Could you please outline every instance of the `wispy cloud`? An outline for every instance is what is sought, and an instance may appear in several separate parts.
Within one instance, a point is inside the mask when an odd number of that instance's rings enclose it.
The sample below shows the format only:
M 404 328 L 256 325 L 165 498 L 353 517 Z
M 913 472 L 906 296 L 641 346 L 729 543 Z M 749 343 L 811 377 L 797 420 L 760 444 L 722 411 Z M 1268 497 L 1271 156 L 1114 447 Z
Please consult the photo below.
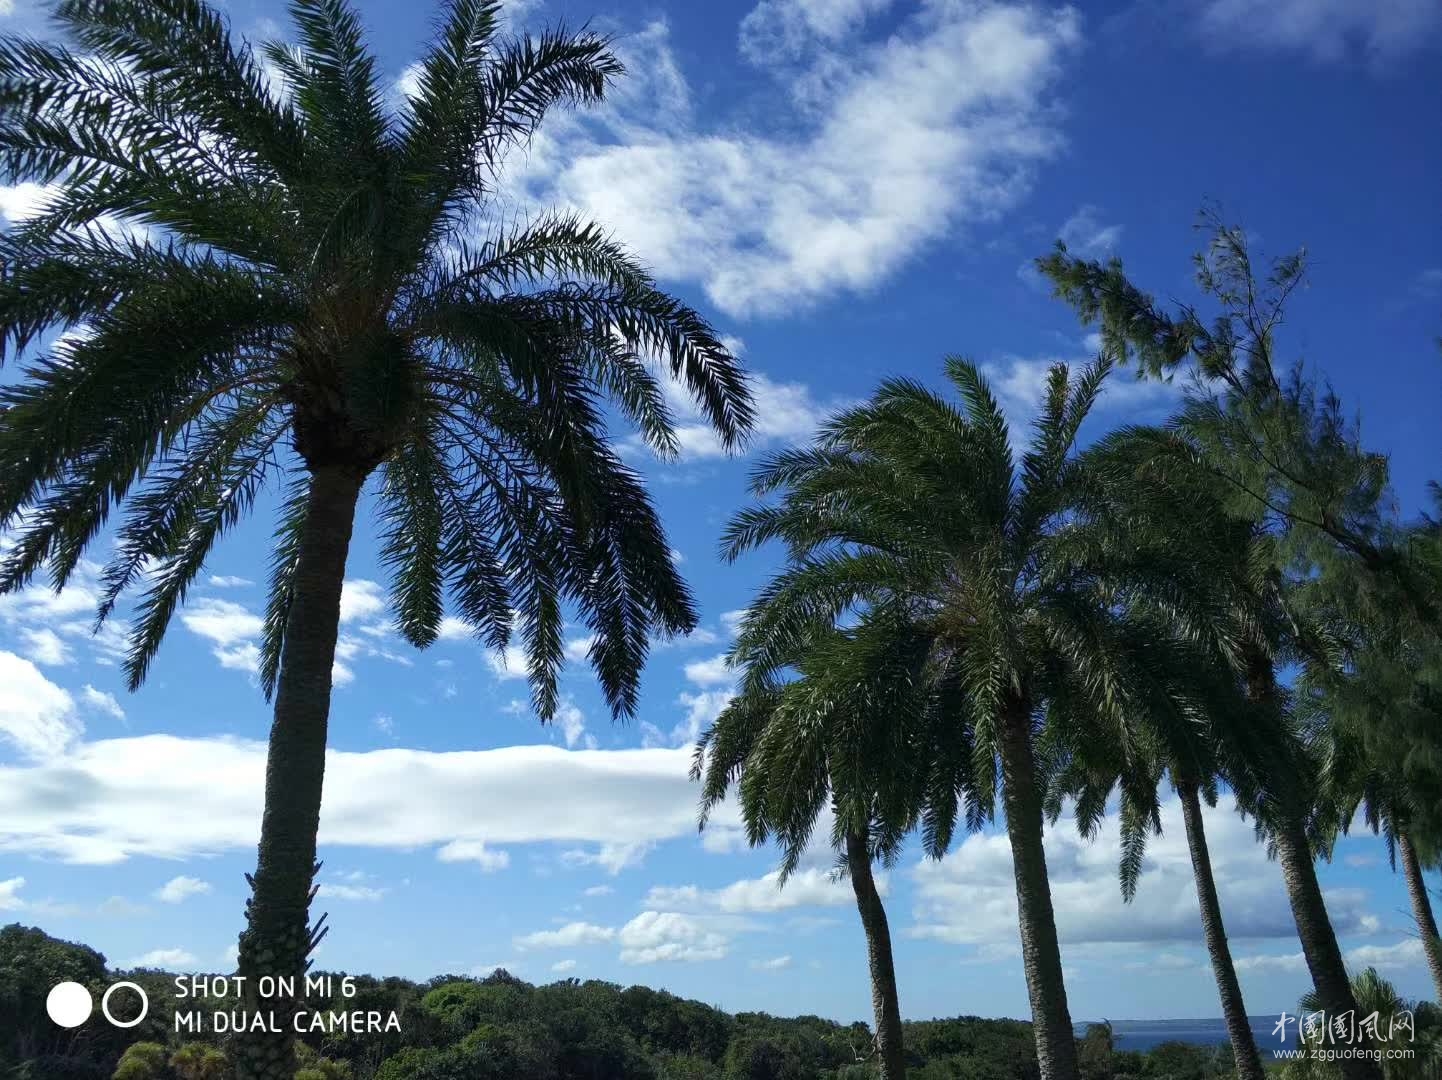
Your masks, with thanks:
M 178 904 L 192 897 L 212 892 L 212 887 L 208 882 L 191 876 L 182 875 L 173 878 L 155 892 L 155 898 L 165 903 Z
M 1358 59 L 1373 63 L 1395 60 L 1442 43 L 1442 6 L 1430 0 L 1215 0 L 1187 0 L 1203 37 L 1216 48 L 1237 51 L 1277 50 L 1302 53 L 1322 62 L 1340 62 Z
M 726 121 L 700 123 L 692 113 L 689 86 L 672 53 L 668 28 L 659 22 L 621 41 L 633 61 L 617 102 L 603 114 L 554 125 L 536 138 L 528 160 L 511 169 L 512 191 L 530 205 L 571 205 L 606 223 L 665 279 L 698 283 L 718 308 L 731 316 L 780 315 L 844 293 L 865 292 L 885 280 L 926 247 L 960 226 L 994 217 L 1017 203 L 1029 190 L 1033 168 L 1053 154 L 1060 142 L 1048 104 L 1064 60 L 1081 38 L 1074 10 L 929 0 L 887 36 L 866 34 L 863 15 L 881 2 L 833 3 L 763 3 L 744 21 L 741 48 L 754 59 L 763 51 L 763 30 L 782 51 L 806 58 L 798 69 L 780 74 L 791 111 L 771 130 L 742 130 Z

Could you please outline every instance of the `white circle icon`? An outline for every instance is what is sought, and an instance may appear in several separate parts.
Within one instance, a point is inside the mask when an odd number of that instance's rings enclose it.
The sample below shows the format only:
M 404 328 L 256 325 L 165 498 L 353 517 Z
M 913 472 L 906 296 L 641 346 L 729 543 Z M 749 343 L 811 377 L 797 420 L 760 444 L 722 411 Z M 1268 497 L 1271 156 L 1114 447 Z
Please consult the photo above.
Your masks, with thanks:
M 58 984 L 51 989 L 46 999 L 46 1010 L 51 1020 L 57 1025 L 64 1028 L 76 1028 L 88 1021 L 93 1009 L 92 997 L 86 987 L 73 981 L 67 981 Z
M 140 1024 L 147 1014 L 149 1005 L 148 996 L 142 987 L 133 982 L 127 981 L 121 981 L 113 984 L 106 990 L 102 998 L 101 1010 L 107 1021 L 117 1028 L 127 1029 L 132 1028 Z M 109 1009 L 110 998 L 115 991 L 123 988 L 132 990 L 140 996 L 141 1006 L 139 1014 L 133 1019 L 129 1021 L 121 1021 L 114 1018 Z M 87 994 L 86 1001 L 88 1014 L 89 999 Z

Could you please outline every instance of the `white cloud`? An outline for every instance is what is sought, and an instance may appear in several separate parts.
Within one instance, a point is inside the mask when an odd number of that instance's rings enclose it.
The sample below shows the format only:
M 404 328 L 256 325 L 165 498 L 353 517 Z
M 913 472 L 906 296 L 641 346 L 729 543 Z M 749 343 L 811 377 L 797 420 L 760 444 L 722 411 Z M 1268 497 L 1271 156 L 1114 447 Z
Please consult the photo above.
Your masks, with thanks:
M 1429 0 L 1192 0 L 1198 25 L 1207 39 L 1220 47 L 1244 50 L 1274 49 L 1307 53 L 1317 60 L 1331 63 L 1359 56 L 1370 62 L 1390 61 L 1435 45 L 1442 35 L 1442 7 Z
M 363 579 L 347 579 L 343 583 L 340 605 L 340 617 L 342 624 L 360 620 L 367 620 L 384 611 L 386 604 L 385 594 L 381 586 L 374 581 Z
M 1193 874 L 1178 802 L 1173 796 L 1162 803 L 1163 836 L 1151 837 L 1134 901 L 1123 903 L 1117 881 L 1119 834 L 1115 810 L 1105 818 L 1095 841 L 1083 841 L 1067 818 L 1046 833 L 1046 851 L 1059 937 L 1065 947 L 1089 943 L 1153 942 L 1195 942 L 1201 930 Z M 973 834 L 942 861 L 923 860 L 912 870 L 916 888 L 916 924 L 907 930 L 909 935 L 968 945 L 1013 941 L 1017 919 L 1010 846 L 1004 833 Z M 1295 927 L 1278 867 L 1255 840 L 1252 825 L 1236 814 L 1230 798 L 1202 811 L 1230 939 L 1295 939 Z M 1332 922 L 1340 936 L 1365 931 L 1366 893 L 1355 889 L 1329 889 L 1325 895 Z
M 575 662 L 587 660 L 591 648 L 595 640 L 595 635 L 566 640 L 563 647 L 565 659 Z
M 750 385 L 756 407 L 756 416 L 747 446 L 752 450 L 772 445 L 794 443 L 808 439 L 827 415 L 840 409 L 846 403 L 839 400 L 820 401 L 805 384 L 794 382 L 776 382 L 762 373 L 752 371 Z M 676 381 L 665 375 L 663 381 L 670 406 L 677 420 L 675 429 L 682 461 L 691 462 L 726 457 L 727 451 L 714 430 L 703 418 L 702 413 Z M 623 447 L 628 453 L 637 454 L 645 451 L 644 441 L 634 434 L 623 441 Z
M 52 629 L 46 628 L 25 627 L 20 630 L 25 655 L 37 664 L 52 666 L 68 665 L 72 660 L 71 652 L 65 642 Z
M 100 914 L 105 916 L 123 918 L 146 914 L 150 909 L 144 905 L 137 904 L 121 896 L 113 895 L 100 904 L 96 910 Z
M 591 886 L 584 890 L 584 895 L 588 897 L 599 897 L 614 894 L 614 887 L 603 884 L 601 885 Z
M 559 703 L 552 722 L 560 728 L 568 748 L 572 748 L 581 740 L 585 733 L 585 715 L 570 697 L 564 697 Z
M 191 897 L 210 893 L 213 887 L 207 882 L 197 878 L 183 875 L 173 878 L 154 893 L 155 898 L 168 904 L 179 904 Z
M 1007 419 L 1014 452 L 1020 454 L 1028 448 L 1033 434 L 1031 425 L 1038 414 L 1046 393 L 1050 368 L 1063 359 L 1058 357 L 1021 358 L 1008 356 L 1000 362 L 980 365 Z M 1134 418 L 1163 413 L 1179 404 L 1181 395 L 1179 383 L 1137 379 L 1131 370 L 1116 370 L 1108 375 L 1090 416 L 1126 416 Z M 1067 358 L 1070 378 L 1075 384 L 1088 360 Z
M 818 43 L 835 44 L 853 32 L 869 17 L 890 7 L 893 0 L 762 0 L 740 23 L 739 44 L 742 54 L 753 63 L 765 64 L 794 59 Z
M 717 633 L 707 627 L 699 627 L 688 634 L 667 638 L 663 637 L 653 641 L 652 646 L 657 649 L 709 645 L 714 644 L 721 640 Z
M 1234 961 L 1234 966 L 1239 973 L 1268 973 L 1273 972 L 1294 973 L 1306 970 L 1305 955 L 1300 952 L 1286 954 L 1256 954 L 1237 957 Z
M 465 640 L 474 636 L 475 628 L 470 624 L 459 618 L 452 616 L 443 616 L 438 631 L 438 639 L 446 641 Z
M 264 628 L 264 619 L 241 603 L 214 597 L 199 597 L 180 612 L 181 622 L 192 632 L 213 642 L 212 653 L 224 668 L 257 674 L 260 663 L 260 649 L 258 643 Z M 409 658 L 386 649 L 380 642 L 388 633 L 384 626 L 372 623 L 358 627 L 365 637 L 344 633 L 339 636 L 332 668 L 332 685 L 337 688 L 351 684 L 356 677 L 351 662 L 358 657 L 379 657 L 410 667 Z M 384 609 L 384 598 L 375 582 L 349 579 L 343 585 L 341 601 L 341 623 L 352 623 L 369 618 Z
M 420 92 L 420 77 L 425 67 L 420 61 L 416 61 L 406 67 L 395 81 L 393 88 L 394 93 L 403 99 L 410 99 L 416 97 Z
M 0 736 L 6 737 L 26 756 L 39 759 L 55 758 L 83 733 L 85 727 L 75 715 L 74 701 L 68 692 L 48 680 L 31 661 L 6 651 L 0 651 Z
M 224 575 L 213 575 L 208 578 L 210 586 L 218 588 L 240 588 L 252 586 L 255 582 L 244 577 Z
M 550 970 L 554 973 L 563 974 L 574 970 L 578 963 L 573 959 L 567 959 L 556 962 L 550 966 Z
M 547 842 L 599 845 L 590 860 L 608 868 L 633 864 L 649 844 L 696 832 L 696 791 L 688 777 L 689 749 L 569 750 L 547 745 L 527 745 L 480 751 L 432 752 L 392 747 L 363 753 L 329 750 L 320 828 L 320 844 L 405 849 L 471 840 L 500 845 Z M 72 863 L 110 864 L 136 855 L 177 858 L 255 847 L 262 808 L 266 743 L 228 738 L 184 738 L 159 734 L 76 743 L 65 753 L 28 764 L 0 763 L 0 851 L 53 856 Z M 20 728 L 31 746 L 59 752 L 78 732 L 78 725 L 59 734 L 32 726 Z M 0 702 L 15 691 L 16 680 L 0 677 Z M 206 814 L 175 814 L 175 807 L 205 806 Z M 719 826 L 736 824 L 729 808 L 716 819 Z
M 750 961 L 751 970 L 770 972 L 783 970 L 792 967 L 792 957 L 788 955 L 782 955 L 767 959 Z
M 526 651 L 520 646 L 513 645 L 507 647 L 504 651 L 488 650 L 486 654 L 486 661 L 494 676 L 502 681 L 528 678 L 529 668 Z
M 771 872 L 758 879 L 744 879 L 715 890 L 703 890 L 693 885 L 674 887 L 654 886 L 643 901 L 648 907 L 693 910 L 713 910 L 729 914 L 766 913 L 812 906 L 835 906 L 855 904 L 854 895 L 849 881 L 819 867 L 796 871 L 784 886 L 780 886 L 780 872 Z M 878 891 L 885 897 L 890 890 L 886 873 L 877 874 Z
M 747 613 L 747 609 L 737 609 L 730 611 L 724 612 L 720 617 L 722 624 L 730 635 L 734 636 L 738 631 L 740 623 L 745 617 Z
M 260 637 L 264 627 L 263 619 L 242 605 L 232 601 L 202 596 L 186 606 L 181 613 L 181 622 L 192 632 L 213 642 L 217 646 L 216 655 L 220 657 L 220 649 L 232 649 Z
M 696 962 L 722 959 L 727 953 L 727 939 L 719 933 L 705 928 L 698 920 L 679 913 L 647 910 L 641 913 L 620 929 L 617 938 L 621 946 L 620 957 L 623 963 L 641 965 L 663 962 Z
M 734 674 L 728 666 L 726 654 L 720 654 L 706 660 L 687 663 L 684 668 L 685 676 L 688 680 L 702 686 L 713 686 L 733 682 Z
M 1425 965 L 1426 959 L 1421 940 L 1417 938 L 1407 938 L 1388 946 L 1366 945 L 1348 950 L 1345 955 L 1346 966 L 1354 972 L 1373 966 L 1380 971 L 1406 969 L 1422 969 Z
M 319 886 L 316 894 L 318 899 L 333 899 L 347 901 L 375 902 L 381 900 L 384 896 L 387 890 L 369 886 L 325 883 Z
M 767 132 L 725 123 L 699 128 L 690 114 L 688 89 L 672 55 L 666 26 L 658 22 L 626 41 L 634 76 L 619 86 L 616 103 L 600 115 L 553 125 L 539 134 L 525 163 L 516 162 L 508 177 L 517 196 L 533 205 L 570 205 L 611 226 L 665 279 L 699 283 L 717 308 L 732 316 L 787 313 L 842 292 L 863 292 L 885 280 L 925 248 L 961 225 L 993 219 L 1027 194 L 1032 170 L 1060 145 L 1047 100 L 1065 55 L 1080 41 L 1079 18 L 1072 9 L 928 0 L 889 36 L 826 44 L 831 28 L 857 24 L 855 18 L 831 18 L 819 3 L 802 4 L 817 15 L 801 20 L 821 32 L 822 49 L 787 81 L 794 109 Z M 767 3 L 750 24 L 765 23 L 769 12 L 797 6 Z
M 130 965 L 136 968 L 155 968 L 171 970 L 179 969 L 184 970 L 197 963 L 196 956 L 182 948 L 162 948 L 148 952 L 131 960 Z
M 630 842 L 604 842 L 593 852 L 577 849 L 566 850 L 561 856 L 562 862 L 572 866 L 598 866 L 614 877 L 623 870 L 640 866 L 653 846 L 651 840 Z
M 87 683 L 81 689 L 81 700 L 89 707 L 119 720 L 124 720 L 126 714 L 113 694 L 106 691 L 101 691 Z
M 715 721 L 734 695 L 732 689 L 724 689 L 700 691 L 696 693 L 682 692 L 676 701 L 686 709 L 685 717 L 673 727 L 668 736 L 657 726 L 649 722 L 642 722 L 644 746 L 693 747 L 701 733 Z
M 0 215 L 10 224 L 20 223 L 38 215 L 42 210 L 47 200 L 56 188 L 27 181 L 8 186 L 0 185 Z
M 437 853 L 438 860 L 445 862 L 474 862 L 486 873 L 504 869 L 510 865 L 510 857 L 508 851 L 489 849 L 484 842 L 479 840 L 457 840 L 442 846 Z
M 1085 204 L 1063 223 L 1059 232 L 1059 237 L 1073 254 L 1088 258 L 1099 258 L 1113 254 L 1120 240 L 1123 226 L 1117 224 L 1104 224 L 1099 218 L 1099 208 Z
M 701 834 L 702 849 L 711 854 L 730 854 L 746 851 L 750 846 L 743 828 L 718 826 L 708 822 L 707 826 Z
M 514 945 L 521 950 L 576 947 L 602 944 L 615 940 L 617 933 L 616 929 L 583 922 L 573 922 L 554 930 L 536 932 L 515 938 Z
M 1072 255 L 1093 259 L 1101 259 L 1113 254 L 1120 240 L 1122 229 L 1120 224 L 1104 224 L 1099 218 L 1099 210 L 1093 205 L 1083 205 L 1060 226 L 1056 237 L 1063 241 Z M 1040 292 L 1050 292 L 1051 284 L 1036 267 L 1034 260 L 1029 258 L 1017 267 L 1017 276 L 1024 284 Z M 1092 354 L 1096 349 L 1088 349 Z
M 18 892 L 25 884 L 26 878 L 17 876 L 4 880 L 0 880 L 0 911 L 16 910 L 25 906 L 25 902 L 18 897 Z

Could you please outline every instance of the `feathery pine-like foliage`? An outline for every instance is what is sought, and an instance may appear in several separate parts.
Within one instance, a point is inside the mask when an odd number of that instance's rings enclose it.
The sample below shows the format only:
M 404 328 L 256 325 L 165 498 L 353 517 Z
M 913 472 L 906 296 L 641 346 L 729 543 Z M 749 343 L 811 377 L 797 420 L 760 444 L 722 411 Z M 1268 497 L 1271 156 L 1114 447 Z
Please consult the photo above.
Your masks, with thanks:
M 554 107 L 596 102 L 622 70 L 602 37 L 558 29 L 516 42 L 500 37 L 498 2 L 451 0 L 419 69 L 414 94 L 392 112 L 354 9 L 343 0 L 292 0 L 296 44 L 268 43 L 258 57 L 203 0 L 63 0 L 55 14 L 65 40 L 0 40 L 0 174 L 47 185 L 39 213 L 0 237 L 0 346 L 17 352 L 65 328 L 0 397 L 0 522 L 18 534 L 0 569 L 0 590 L 17 590 L 43 571 L 58 589 L 119 507 L 125 508 L 103 581 L 102 620 L 129 587 L 141 590 L 126 669 L 132 687 L 142 681 L 170 620 L 217 540 L 248 511 L 265 484 L 330 464 L 381 475 L 377 502 L 398 627 L 418 647 L 436 639 L 446 597 L 492 648 L 510 640 L 518 614 L 539 711 L 554 709 L 563 601 L 577 605 L 596 636 L 591 658 L 611 706 L 629 712 L 651 631 L 686 631 L 695 616 L 643 487 L 607 442 L 604 405 L 612 405 L 663 454 L 677 445 L 652 358 L 688 387 L 728 446 L 745 433 L 751 408 L 741 372 L 702 317 L 667 295 L 599 227 L 563 213 L 507 224 L 493 212 L 497 165 Z M 276 681 L 305 506 L 303 485 L 292 482 L 282 509 L 261 668 L 268 691 Z
M 1198 288 L 1218 309 L 1210 324 L 1189 304 L 1169 313 L 1127 278 L 1119 258 L 1103 263 L 1070 255 L 1063 244 L 1036 264 L 1085 324 L 1097 324 L 1104 353 L 1117 363 L 1134 365 L 1137 377 L 1170 380 L 1182 372 L 1194 380 L 1193 390 L 1156 445 L 1178 468 L 1201 468 L 1222 479 L 1231 493 L 1230 510 L 1288 541 L 1279 554 L 1294 559 L 1315 559 L 1329 547 L 1355 559 L 1358 580 L 1436 619 L 1442 608 L 1431 598 L 1437 579 L 1404 548 L 1384 542 L 1387 458 L 1364 449 L 1337 396 L 1298 366 L 1284 364 L 1277 355 L 1277 335 L 1290 296 L 1306 283 L 1305 251 L 1272 260 L 1262 277 L 1243 228 L 1225 224 L 1215 211 L 1206 210 L 1199 225 L 1209 233 L 1208 247 L 1194 258 Z

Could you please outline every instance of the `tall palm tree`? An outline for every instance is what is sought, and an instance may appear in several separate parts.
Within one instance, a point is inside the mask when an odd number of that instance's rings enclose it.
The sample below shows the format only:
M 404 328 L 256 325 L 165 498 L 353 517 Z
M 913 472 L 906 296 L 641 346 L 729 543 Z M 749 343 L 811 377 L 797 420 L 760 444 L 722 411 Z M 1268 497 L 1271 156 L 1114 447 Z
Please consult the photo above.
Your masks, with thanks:
M 1210 245 L 1196 260 L 1198 283 L 1220 310 L 1209 325 L 1189 305 L 1170 315 L 1126 277 L 1119 259 L 1105 264 L 1071 256 L 1062 245 L 1037 265 L 1086 323 L 1099 323 L 1105 355 L 1120 363 L 1134 362 L 1140 377 L 1168 379 L 1190 368 L 1202 380 L 1158 444 L 1159 455 L 1174 469 L 1200 471 L 1221 481 L 1229 492 L 1228 510 L 1255 524 L 1270 550 L 1275 588 L 1288 595 L 1306 583 L 1326 559 L 1345 559 L 1355 577 L 1398 598 L 1420 618 L 1433 618 L 1438 609 L 1426 588 L 1424 568 L 1386 539 L 1380 510 L 1387 480 L 1386 458 L 1364 451 L 1333 394 L 1321 391 L 1298 370 L 1287 376 L 1275 361 L 1276 335 L 1290 294 L 1305 280 L 1305 261 L 1301 253 L 1275 260 L 1263 280 L 1256 274 L 1245 231 L 1209 215 Z M 1317 879 L 1314 860 L 1320 849 L 1315 808 L 1302 795 L 1306 785 L 1293 782 L 1286 796 L 1266 802 L 1261 822 L 1279 862 L 1314 986 L 1327 1011 L 1341 1015 L 1356 1008 L 1345 968 Z M 1310 631 L 1296 625 L 1283 639 L 1268 642 L 1253 635 L 1244 650 L 1245 687 L 1254 710 L 1282 717 L 1292 708 L 1281 674 L 1283 663 L 1317 651 Z M 1376 1080 L 1379 1072 L 1371 1061 L 1351 1059 L 1341 1064 L 1347 1080 Z M 1305 746 L 1296 743 L 1296 776 L 1314 775 L 1315 762 Z
M 563 213 L 507 225 L 494 209 L 495 172 L 507 149 L 528 139 L 551 107 L 597 102 L 622 69 L 601 37 L 556 30 L 515 42 L 500 38 L 494 0 L 449 0 L 408 99 L 392 111 L 357 14 L 346 0 L 291 0 L 296 44 L 268 43 L 261 61 L 204 0 L 62 0 L 55 15 L 63 40 L 0 40 L 0 174 L 47 185 L 40 214 L 0 237 L 0 337 L 17 352 L 65 327 L 0 394 L 0 522 L 19 531 L 0 568 L 0 591 L 17 590 L 43 570 L 59 589 L 120 504 L 125 505 L 98 615 L 103 620 L 130 586 L 142 588 L 125 669 L 131 688 L 142 683 L 169 622 L 218 538 L 244 515 L 268 481 L 284 484 L 259 674 L 274 704 L 259 860 L 239 951 L 242 975 L 300 976 L 315 934 L 308 926 L 340 593 L 357 504 L 372 480 L 397 626 L 419 648 L 435 641 L 446 597 L 492 649 L 520 634 L 540 715 L 554 711 L 564 604 L 572 605 L 596 635 L 589 656 L 612 710 L 630 713 L 651 634 L 684 632 L 696 618 L 641 480 L 610 447 L 607 403 L 664 454 L 678 445 L 658 379 L 667 372 L 689 390 L 728 446 L 745 435 L 752 411 L 742 372 L 702 317 L 665 293 L 598 227 Z M 240 1049 L 244 1077 L 290 1077 L 291 1039 L 256 1037 Z M 292 1002 L 269 1002 L 286 1028 Z
M 1054 366 L 1030 448 L 1014 463 L 1006 421 L 983 376 L 972 363 L 952 357 L 944 369 L 959 405 L 913 380 L 887 380 L 867 403 L 829 420 L 812 446 L 774 454 L 753 476 L 757 496 L 780 495 L 737 514 L 725 537 L 729 557 L 776 539 L 788 547 L 788 566 L 761 592 L 733 657 L 743 668 L 767 672 L 787 663 L 820 623 L 905 635 L 924 662 L 914 666 L 915 692 L 944 701 L 948 723 L 928 728 L 939 740 L 915 760 L 938 788 L 965 775 L 979 807 L 990 810 L 999 774 L 1015 873 L 1020 935 L 1041 1073 L 1049 1080 L 1078 1074 L 1043 842 L 1043 783 L 1050 761 L 1064 753 L 1084 758 L 1094 744 L 1131 746 L 1141 731 L 1142 685 L 1166 652 L 1156 646 L 1155 621 L 1133 612 L 1168 610 L 1175 625 L 1203 637 L 1229 633 L 1181 588 L 1188 572 L 1160 537 L 1111 518 L 1096 491 L 1107 475 L 1076 452 L 1076 438 L 1109 370 L 1100 360 L 1072 380 L 1065 365 Z M 1144 805 L 1155 814 L 1155 787 Z
M 1142 715 L 1150 737 L 1129 748 L 1094 748 L 1089 762 L 1059 761 L 1048 792 L 1048 814 L 1055 822 L 1070 799 L 1082 835 L 1094 836 L 1113 787 L 1120 785 L 1122 842 L 1119 875 L 1124 900 L 1134 899 L 1152 820 L 1145 811 L 1145 797 L 1166 775 L 1178 798 L 1195 882 L 1202 928 L 1239 1077 L 1258 1080 L 1264 1073 L 1229 947 L 1203 819 L 1202 802 L 1216 806 L 1219 782 L 1228 784 L 1241 810 L 1253 812 L 1288 784 L 1292 760 L 1285 750 L 1293 735 L 1248 705 L 1239 677 L 1240 659 L 1232 639 L 1176 640 L 1167 611 L 1155 611 L 1156 632 L 1173 664 L 1150 689 Z M 1130 528 L 1145 520 L 1147 531 L 1185 549 L 1182 561 L 1190 575 L 1177 588 L 1213 606 L 1216 618 L 1234 625 L 1235 640 L 1276 638 L 1278 607 L 1256 525 L 1226 512 L 1216 479 L 1197 470 L 1169 470 L 1156 450 L 1166 433 L 1147 428 L 1122 428 L 1100 442 L 1090 454 L 1096 466 L 1110 471 L 1108 515 Z
M 1442 787 L 1442 762 L 1434 762 L 1431 778 L 1420 776 L 1418 766 L 1401 770 L 1396 765 L 1406 752 L 1379 757 L 1364 735 L 1365 726 L 1376 711 L 1426 710 L 1425 697 L 1417 692 L 1416 672 L 1428 665 L 1413 649 L 1394 649 L 1374 639 L 1354 653 L 1344 673 L 1314 663 L 1299 681 L 1299 699 L 1321 753 L 1323 789 L 1329 803 L 1321 824 L 1329 843 L 1337 834 L 1346 832 L 1360 809 L 1367 826 L 1384 837 L 1389 859 L 1394 871 L 1400 858 L 1419 936 L 1438 1000 L 1442 1002 L 1442 941 L 1422 870 L 1429 838 L 1417 818 Z M 1434 711 L 1429 719 L 1435 724 L 1442 721 Z
M 833 814 L 831 845 L 852 885 L 866 941 L 874 1010 L 876 1053 L 884 1080 L 898 1080 L 907 1070 L 889 922 L 872 869 L 873 862 L 893 863 L 907 834 L 920 823 L 927 852 L 939 858 L 950 844 L 959 806 L 966 806 L 968 826 L 980 827 L 981 809 L 969 791 L 963 717 L 954 696 L 930 694 L 917 674 L 926 662 L 926 643 L 903 622 L 874 615 L 856 626 L 838 628 L 824 620 L 789 641 L 765 638 L 774 623 L 761 612 L 764 600 L 752 605 L 741 623 L 730 659 L 744 666 L 743 686 L 698 742 L 691 777 L 703 782 L 702 825 L 735 785 L 749 842 L 756 847 L 775 837 L 783 851 L 778 883 L 783 887 L 807 849 L 822 811 L 829 805 Z M 950 762 L 932 761 L 931 748 L 950 740 L 959 752 Z

